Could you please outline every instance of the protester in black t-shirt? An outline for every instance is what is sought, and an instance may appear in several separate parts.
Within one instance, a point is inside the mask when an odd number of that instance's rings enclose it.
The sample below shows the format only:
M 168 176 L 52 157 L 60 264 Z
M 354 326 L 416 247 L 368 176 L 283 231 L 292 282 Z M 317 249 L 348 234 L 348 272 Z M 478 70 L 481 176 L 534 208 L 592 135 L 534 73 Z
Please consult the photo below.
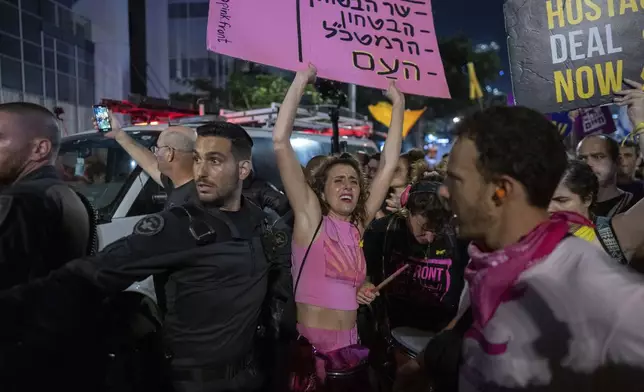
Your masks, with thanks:
M 401 211 L 378 220 L 373 223 L 364 235 L 364 250 L 368 268 L 368 274 L 375 286 L 404 265 L 410 265 L 407 269 L 384 288 L 382 293 L 390 328 L 404 326 L 434 332 L 438 332 L 448 324 L 455 315 L 463 286 L 463 273 L 468 260 L 466 244 L 456 240 L 450 221 L 451 214 L 444 208 L 437 194 L 440 182 L 422 180 L 409 186 L 401 196 L 401 203 L 405 206 Z
M 619 165 L 619 144 L 613 139 L 604 135 L 591 135 L 583 139 L 579 144 L 577 148 L 577 157 L 589 165 L 597 177 L 599 182 L 599 190 L 597 196 L 597 200 L 592 210 L 594 215 L 610 218 L 617 214 L 624 212 L 636 203 L 632 193 L 620 190 L 617 185 L 617 177 Z

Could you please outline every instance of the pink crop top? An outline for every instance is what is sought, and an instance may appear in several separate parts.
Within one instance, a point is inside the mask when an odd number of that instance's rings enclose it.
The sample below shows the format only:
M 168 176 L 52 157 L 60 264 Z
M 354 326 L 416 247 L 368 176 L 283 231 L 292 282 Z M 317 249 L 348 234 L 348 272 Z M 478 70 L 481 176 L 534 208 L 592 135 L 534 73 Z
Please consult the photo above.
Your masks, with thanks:
M 360 243 L 360 233 L 354 224 L 324 216 L 318 237 L 312 245 L 302 273 L 295 297 L 296 302 L 336 310 L 356 310 L 358 306 L 356 297 L 358 289 L 366 279 L 366 263 Z M 297 279 L 307 247 L 292 244 L 292 273 L 294 285 Z

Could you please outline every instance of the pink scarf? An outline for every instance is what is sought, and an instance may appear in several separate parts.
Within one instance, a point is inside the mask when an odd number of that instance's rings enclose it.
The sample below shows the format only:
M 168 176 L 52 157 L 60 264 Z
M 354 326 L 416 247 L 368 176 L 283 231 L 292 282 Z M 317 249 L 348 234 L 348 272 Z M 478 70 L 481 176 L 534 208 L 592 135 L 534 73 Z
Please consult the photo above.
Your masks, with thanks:
M 550 254 L 569 231 L 569 224 L 587 224 L 587 219 L 575 213 L 559 212 L 552 215 L 550 219 L 540 224 L 518 242 L 496 252 L 486 253 L 473 243 L 468 248 L 471 260 L 465 272 L 465 276 L 470 286 L 470 295 L 474 320 L 481 327 L 485 326 L 500 304 L 504 295 L 515 283 L 521 273 L 542 261 Z

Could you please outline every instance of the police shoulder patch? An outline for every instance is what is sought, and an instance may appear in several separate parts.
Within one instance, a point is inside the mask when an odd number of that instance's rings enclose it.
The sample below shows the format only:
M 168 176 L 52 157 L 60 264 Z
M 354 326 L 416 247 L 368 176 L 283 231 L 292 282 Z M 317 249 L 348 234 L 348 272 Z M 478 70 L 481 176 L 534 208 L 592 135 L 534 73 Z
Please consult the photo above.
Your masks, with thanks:
M 287 234 L 283 231 L 276 231 L 274 234 L 274 242 L 276 247 L 278 248 L 282 248 L 287 245 L 288 241 Z
M 0 195 L 0 225 L 2 225 L 7 217 L 11 209 L 13 202 L 13 196 L 7 195 Z
M 143 218 L 136 224 L 134 228 L 133 233 L 139 235 L 152 236 L 157 234 L 163 230 L 165 224 L 165 220 L 161 215 L 157 214 L 153 214 Z

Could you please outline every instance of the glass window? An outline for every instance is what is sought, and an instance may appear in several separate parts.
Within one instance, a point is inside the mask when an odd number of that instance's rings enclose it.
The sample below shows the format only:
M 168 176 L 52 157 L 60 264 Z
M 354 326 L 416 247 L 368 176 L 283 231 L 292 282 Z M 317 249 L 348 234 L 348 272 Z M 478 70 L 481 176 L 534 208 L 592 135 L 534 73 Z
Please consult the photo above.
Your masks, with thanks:
M 205 77 L 209 76 L 208 73 L 208 59 L 190 59 L 190 77 L 194 78 Z
M 207 18 L 208 16 L 209 3 L 207 2 L 196 2 L 192 3 L 189 3 L 189 16 L 192 18 Z
M 174 79 L 177 77 L 176 60 L 174 59 L 170 59 L 169 62 L 169 67 L 170 79 Z
M 266 137 L 253 137 L 252 157 L 253 169 L 258 178 L 268 182 L 280 189 L 283 188 L 276 162 L 272 144 L 272 140 L 268 132 Z M 322 144 L 314 140 L 303 138 L 292 138 L 291 142 L 301 165 L 305 166 L 312 157 L 319 155 L 327 155 L 326 150 Z
M 86 106 L 92 105 L 96 102 L 95 98 L 94 85 L 92 82 L 83 79 L 79 79 L 79 104 Z
M 0 53 L 13 58 L 17 59 L 21 59 L 20 43 L 19 39 L 2 34 L 0 34 Z
M 19 21 L 19 12 L 17 8 L 6 3 L 0 2 L 0 30 L 5 32 L 10 33 L 16 36 L 20 36 Z
M 74 51 L 72 46 L 60 40 L 56 40 L 56 53 L 59 54 L 63 54 L 68 56 L 72 56 L 74 55 Z
M 75 76 L 76 72 L 75 68 L 75 59 L 62 55 L 58 54 L 57 57 L 57 68 L 58 72 L 62 72 L 71 75 Z
M 42 66 L 42 52 L 40 47 L 23 41 L 23 49 L 24 61 L 30 63 Z
M 44 92 L 42 68 L 39 66 L 24 64 L 25 78 L 25 92 L 31 94 L 42 96 Z
M 95 68 L 93 64 L 79 64 L 79 67 L 84 67 L 85 69 L 84 73 L 86 74 L 85 78 L 93 82 L 94 82 L 95 78 Z
M 78 63 L 78 78 L 87 79 L 88 77 L 86 73 L 87 68 L 85 63 L 79 62 Z
M 44 63 L 46 68 L 50 69 L 55 70 L 55 56 L 53 51 L 45 49 L 44 54 Z
M 22 91 L 22 73 L 21 64 L 19 60 L 11 59 L 0 55 L 0 79 L 3 87 L 6 87 L 18 91 Z
M 56 76 L 54 71 L 46 70 L 45 73 L 45 89 L 46 87 L 45 93 L 46 97 L 54 99 L 56 99 L 57 95 L 56 88 Z
M 71 11 L 62 7 L 58 7 L 58 25 L 61 30 L 67 32 L 73 32 L 73 17 Z
M 21 8 L 23 11 L 27 11 L 35 15 L 40 15 L 40 0 L 21 0 Z
M 54 40 L 52 37 L 45 35 L 44 34 L 43 39 L 44 47 L 47 49 L 54 49 Z
M 56 23 L 56 8 L 54 4 L 49 0 L 41 0 L 41 14 L 43 18 L 43 20 L 50 23 L 55 25 Z
M 188 74 L 188 69 L 189 71 L 188 64 L 189 63 L 188 59 L 184 58 L 180 60 L 181 62 L 181 72 L 178 73 L 178 78 L 186 78 Z
M 181 3 L 179 4 L 169 4 L 168 7 L 168 12 L 169 18 L 186 18 L 188 15 L 187 4 L 185 3 Z
M 127 214 L 127 217 L 140 216 L 152 214 L 161 212 L 164 208 L 166 197 L 160 198 L 155 196 L 164 195 L 168 195 L 161 186 L 151 179 L 149 179 L 133 203 Z
M 80 22 L 76 22 L 75 25 L 75 34 L 77 37 L 86 38 L 84 37 L 90 38 L 89 35 L 89 30 L 86 30 L 86 26 L 85 24 Z
M 61 73 L 57 74 L 58 81 L 57 85 L 58 89 L 58 100 L 65 101 L 71 103 L 76 103 L 76 97 L 75 78 L 69 76 Z
M 22 21 L 23 39 L 40 45 L 41 41 L 42 23 L 40 19 L 34 16 L 22 12 Z
M 102 222 L 108 221 L 120 202 L 133 180 L 141 171 L 130 157 L 114 140 L 105 138 L 97 134 L 81 138 L 73 137 L 63 140 L 57 166 L 61 171 L 66 182 L 88 198 L 98 210 Z M 150 148 L 156 141 L 156 135 L 129 134 L 139 143 Z M 159 209 L 153 212 L 159 212 L 163 207 L 162 203 Z M 142 202 L 146 197 L 139 195 Z M 152 196 L 148 200 L 152 203 Z M 149 183 L 155 183 L 151 179 Z

